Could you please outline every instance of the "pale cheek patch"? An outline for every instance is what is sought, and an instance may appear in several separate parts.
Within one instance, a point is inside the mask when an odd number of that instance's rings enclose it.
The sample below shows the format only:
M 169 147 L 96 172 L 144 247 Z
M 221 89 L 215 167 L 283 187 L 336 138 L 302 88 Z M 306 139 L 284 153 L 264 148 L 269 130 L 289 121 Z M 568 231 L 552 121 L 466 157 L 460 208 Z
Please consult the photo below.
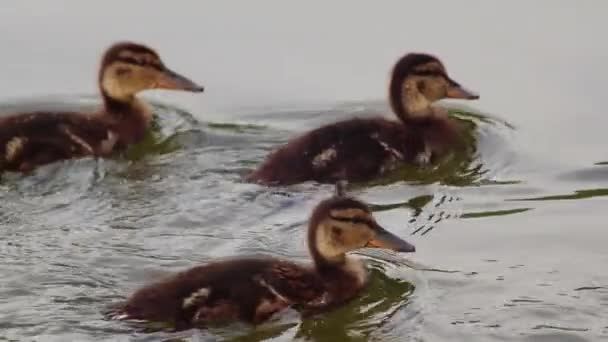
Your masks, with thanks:
M 408 111 L 409 115 L 414 116 L 428 116 L 428 109 L 431 103 L 418 89 L 417 83 L 420 78 L 418 77 L 411 77 L 406 79 L 403 87 L 402 98 L 401 100 L 405 109 Z
M 354 224 L 333 220 L 329 220 L 329 222 L 322 223 L 317 230 L 316 237 L 316 246 L 319 253 L 325 258 L 330 260 L 339 257 L 341 258 L 344 254 L 348 252 L 364 246 L 371 236 L 371 230 L 364 224 Z M 332 227 L 341 228 L 343 232 L 340 236 L 332 235 Z
M 130 65 L 122 63 L 113 63 L 104 70 L 101 83 L 101 87 L 106 94 L 113 98 L 121 100 L 128 100 L 138 92 L 145 89 L 149 89 L 151 86 L 149 85 L 155 78 L 153 73 L 146 73 L 144 68 L 137 66 Z M 121 69 L 130 70 L 130 73 L 119 76 L 117 75 Z
M 203 301 L 210 295 L 211 291 L 209 288 L 202 288 L 194 292 L 188 297 L 183 300 L 182 308 L 187 308 L 194 305 L 199 302 Z
M 127 92 L 122 86 L 120 81 L 113 75 L 114 71 L 114 67 L 109 67 L 104 73 L 101 86 L 104 91 L 113 98 L 121 99 L 125 97 Z
M 21 137 L 13 137 L 12 139 L 8 141 L 5 147 L 5 160 L 9 162 L 13 161 L 23 150 L 24 146 L 27 141 L 27 138 Z
M 316 236 L 316 245 L 317 249 L 322 256 L 329 259 L 334 258 L 343 254 L 345 252 L 340 248 L 338 248 L 333 240 L 330 232 L 330 228 L 331 224 L 327 223 L 321 226 L 317 229 Z

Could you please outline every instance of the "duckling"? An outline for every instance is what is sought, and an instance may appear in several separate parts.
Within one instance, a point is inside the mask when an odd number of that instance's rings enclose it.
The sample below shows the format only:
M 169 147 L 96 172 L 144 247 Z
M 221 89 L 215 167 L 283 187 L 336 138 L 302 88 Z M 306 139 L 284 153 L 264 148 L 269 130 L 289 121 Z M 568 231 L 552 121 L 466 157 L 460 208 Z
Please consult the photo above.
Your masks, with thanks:
M 410 53 L 401 58 L 394 66 L 389 87 L 389 97 L 391 108 L 400 121 L 389 120 L 382 118 L 355 118 L 326 125 L 308 132 L 290 141 L 270 154 L 249 176 L 249 180 L 268 185 L 288 185 L 312 180 L 322 183 L 333 183 L 340 179 L 355 182 L 368 181 L 393 169 L 400 163 L 428 164 L 450 151 L 457 140 L 459 129 L 457 122 L 453 119 L 449 118 L 445 109 L 432 106 L 433 102 L 444 98 L 479 99 L 478 95 L 467 90 L 449 77 L 442 62 L 434 56 L 420 53 Z
M 194 326 L 201 327 L 234 321 L 258 324 L 290 306 L 305 315 L 317 314 L 338 306 L 353 298 L 365 286 L 367 279 L 366 268 L 360 259 L 346 253 L 365 247 L 383 248 L 401 252 L 414 252 L 416 247 L 384 229 L 377 223 L 368 207 L 358 200 L 346 197 L 333 197 L 323 201 L 315 208 L 309 221 L 308 244 L 313 261 L 312 267 L 276 258 L 260 256 L 236 258 L 213 262 L 186 270 L 138 290 L 124 303 L 120 304 L 111 311 L 110 316 L 115 319 L 134 319 L 170 323 L 177 329 L 186 329 Z
M 113 45 L 103 55 L 98 77 L 98 84 L 103 101 L 103 108 L 96 113 L 48 112 L 41 111 L 0 117 L 0 170 L 27 172 L 41 165 L 61 160 L 89 156 L 107 156 L 140 140 L 144 135 L 152 118 L 152 114 L 143 101 L 137 99 L 136 94 L 144 90 L 160 88 L 202 93 L 203 87 L 167 68 L 155 51 L 146 46 L 130 42 L 121 42 Z

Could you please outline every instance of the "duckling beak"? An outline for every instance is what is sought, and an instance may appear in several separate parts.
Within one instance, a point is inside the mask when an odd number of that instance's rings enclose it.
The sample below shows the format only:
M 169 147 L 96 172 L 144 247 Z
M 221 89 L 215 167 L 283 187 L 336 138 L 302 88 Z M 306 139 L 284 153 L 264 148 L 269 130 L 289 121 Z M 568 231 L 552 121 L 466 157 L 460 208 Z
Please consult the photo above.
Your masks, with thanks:
M 471 91 L 466 89 L 456 82 L 450 79 L 450 84 L 448 87 L 446 97 L 451 98 L 473 100 L 479 99 L 479 95 Z
M 194 92 L 203 92 L 204 88 L 187 78 L 167 68 L 165 68 L 160 74 L 156 84 L 156 88 L 179 90 Z
M 409 243 L 395 235 L 386 230 L 378 225 L 374 228 L 375 234 L 373 239 L 369 241 L 365 247 L 390 249 L 398 252 L 402 252 L 411 253 L 415 252 L 415 246 Z

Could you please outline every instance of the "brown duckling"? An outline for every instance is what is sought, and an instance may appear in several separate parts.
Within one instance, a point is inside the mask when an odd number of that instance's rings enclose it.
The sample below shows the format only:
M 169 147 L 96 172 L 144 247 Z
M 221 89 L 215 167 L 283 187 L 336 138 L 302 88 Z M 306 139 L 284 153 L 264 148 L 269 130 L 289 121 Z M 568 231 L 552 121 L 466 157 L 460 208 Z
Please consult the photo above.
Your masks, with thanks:
M 457 122 L 449 117 L 445 109 L 431 106 L 433 102 L 445 98 L 478 99 L 479 96 L 466 90 L 449 77 L 444 66 L 437 58 L 427 54 L 412 53 L 404 56 L 394 66 L 389 88 L 389 98 L 391 106 L 399 121 L 389 120 L 382 118 L 355 118 L 326 125 L 306 133 L 290 141 L 270 154 L 249 177 L 250 180 L 269 185 L 286 185 L 312 180 L 323 183 L 332 183 L 338 180 L 344 180 L 357 182 L 370 180 L 394 168 L 400 163 L 406 162 L 424 164 L 432 161 L 450 151 L 457 139 L 459 128 Z
M 377 223 L 368 207 L 357 200 L 345 197 L 333 197 L 322 202 L 315 208 L 309 221 L 308 236 L 309 249 L 314 263 L 311 267 L 284 260 L 268 257 L 245 257 L 213 262 L 192 268 L 140 289 L 125 302 L 112 311 L 111 316 L 116 319 L 135 319 L 171 323 L 178 329 L 237 321 L 242 321 L 255 324 L 263 322 L 274 314 L 290 306 L 306 315 L 322 312 L 343 303 L 352 298 L 365 286 L 367 275 L 366 268 L 360 259 L 345 253 L 367 247 L 385 248 L 401 252 L 415 252 L 414 246 L 385 230 Z
M 99 72 L 98 83 L 103 100 L 103 108 L 96 113 L 44 112 L 23 113 L 0 117 L 0 169 L 27 172 L 38 166 L 60 160 L 89 156 L 106 156 L 140 140 L 146 132 L 152 118 L 152 113 L 142 101 L 137 98 L 136 94 L 144 90 L 160 88 L 196 92 L 202 92 L 203 88 L 190 80 L 168 69 L 154 50 L 139 44 L 128 42 L 121 42 L 110 47 L 103 56 Z

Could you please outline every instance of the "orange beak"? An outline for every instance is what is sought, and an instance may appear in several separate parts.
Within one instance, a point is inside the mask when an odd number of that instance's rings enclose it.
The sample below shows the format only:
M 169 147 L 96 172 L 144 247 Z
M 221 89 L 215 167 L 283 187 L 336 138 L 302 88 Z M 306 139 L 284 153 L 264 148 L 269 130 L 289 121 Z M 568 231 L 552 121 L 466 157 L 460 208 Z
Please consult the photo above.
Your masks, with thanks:
M 451 79 L 449 80 L 450 84 L 448 87 L 446 97 L 449 98 L 463 99 L 474 100 L 479 99 L 479 95 L 462 87 L 461 85 Z
M 365 247 L 380 248 L 388 249 L 393 250 L 398 252 L 402 252 L 411 253 L 416 251 L 415 246 L 402 239 L 386 230 L 377 224 L 375 228 L 374 226 L 375 235 L 373 239 L 369 241 Z
M 156 84 L 157 88 L 177 90 L 187 91 L 194 92 L 203 92 L 204 88 L 185 77 L 169 69 L 165 68 L 160 74 Z

